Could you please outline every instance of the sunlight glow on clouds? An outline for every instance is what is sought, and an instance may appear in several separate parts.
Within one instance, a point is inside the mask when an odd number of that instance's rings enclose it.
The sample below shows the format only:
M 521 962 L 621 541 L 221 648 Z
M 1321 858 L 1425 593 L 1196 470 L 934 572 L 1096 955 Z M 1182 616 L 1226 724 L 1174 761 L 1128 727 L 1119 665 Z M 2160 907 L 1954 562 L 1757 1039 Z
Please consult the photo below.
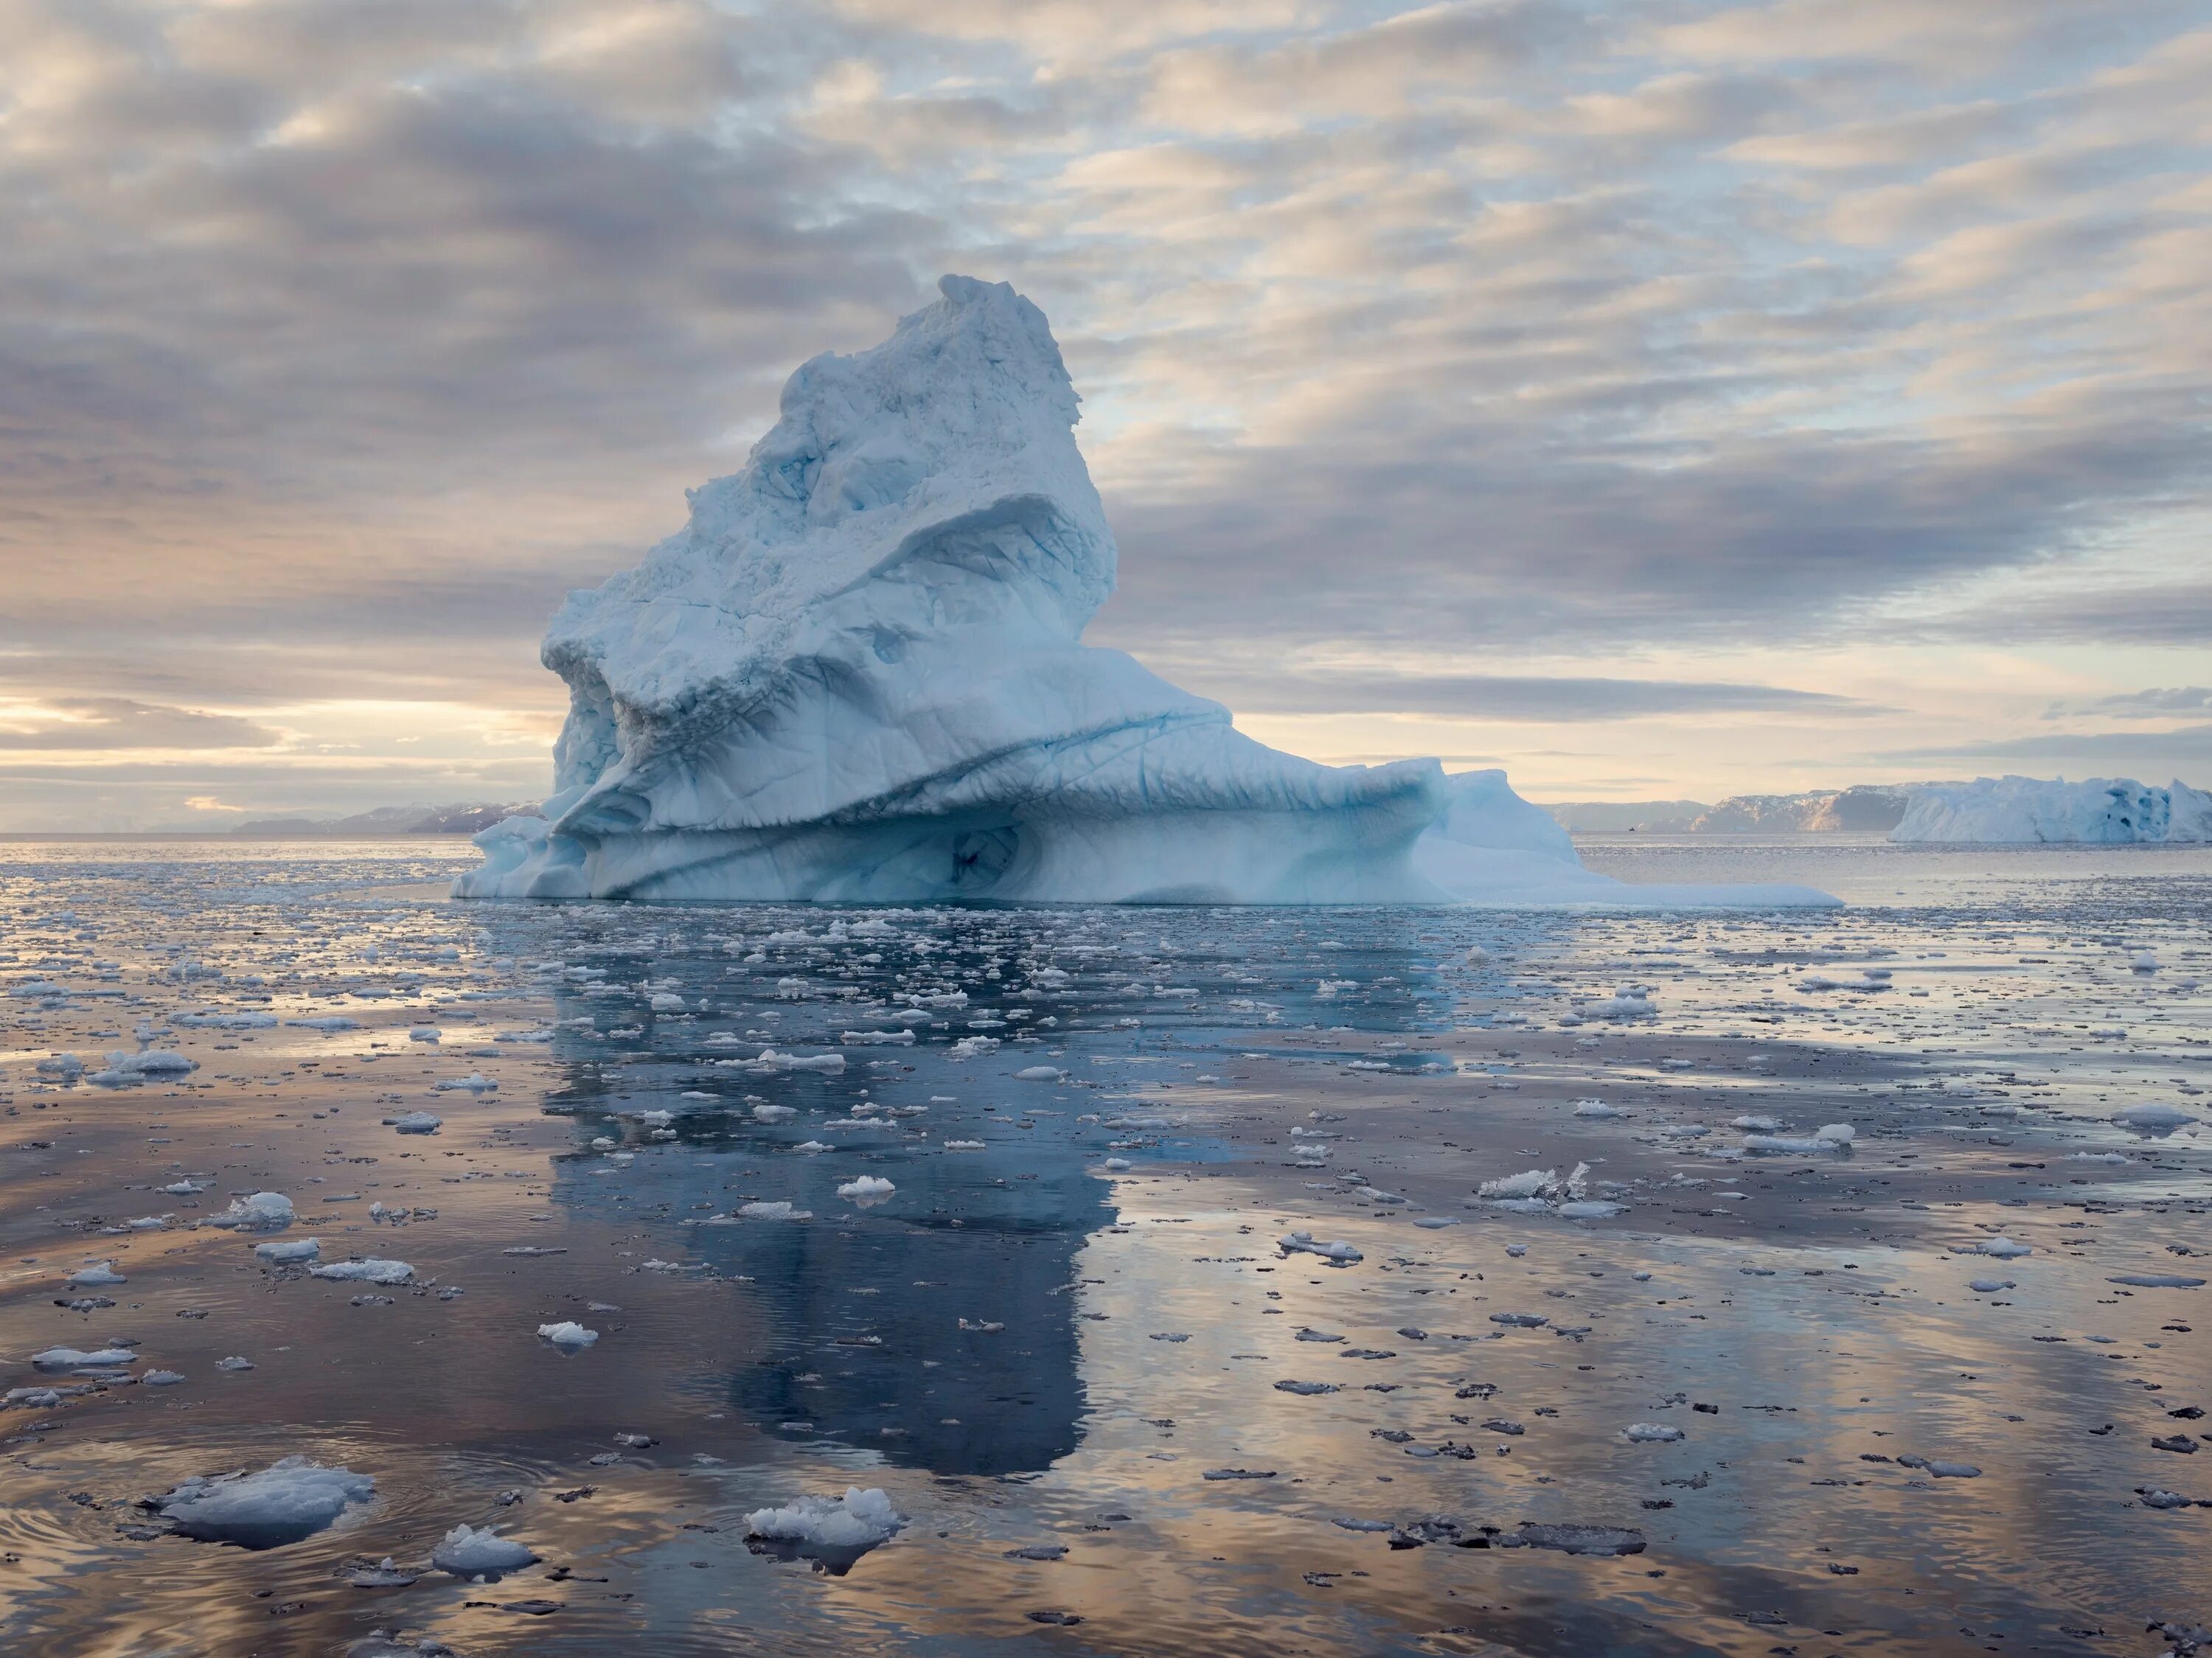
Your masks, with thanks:
M 1012 280 L 1051 315 L 1086 404 L 1082 437 L 1123 546 L 1122 588 L 1092 633 L 1244 711 L 1247 728 L 1327 757 L 1495 754 L 1544 796 L 1691 795 L 2016 767 L 2207 778 L 2203 709 L 2128 698 L 2212 682 L 2206 389 L 2212 386 L 2212 32 L 2200 7 L 2160 0 L 1481 0 L 1413 6 L 1342 0 L 844 1 L 749 9 L 691 0 L 0 0 L 0 827 L 182 821 L 195 813 L 535 795 L 560 700 L 534 646 L 563 589 L 602 579 L 680 519 L 683 487 L 737 467 L 798 361 L 872 343 L 948 269 Z

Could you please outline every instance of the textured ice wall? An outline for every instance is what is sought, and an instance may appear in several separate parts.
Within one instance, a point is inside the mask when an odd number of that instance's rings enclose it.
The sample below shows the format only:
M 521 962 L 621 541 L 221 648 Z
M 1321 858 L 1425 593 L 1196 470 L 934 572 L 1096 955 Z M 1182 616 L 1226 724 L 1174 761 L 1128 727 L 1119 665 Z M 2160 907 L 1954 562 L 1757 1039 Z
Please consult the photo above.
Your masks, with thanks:
M 543 817 L 513 817 L 477 836 L 487 862 L 456 883 L 457 896 L 915 902 L 963 897 L 1054 902 L 1421 902 L 1476 896 L 1490 866 L 1473 849 L 1501 847 L 1513 892 L 1581 902 L 1619 884 L 1583 871 L 1565 835 L 1490 772 L 1448 780 L 1436 760 L 1334 768 L 1278 752 L 1236 732 L 1227 708 L 1170 686 L 1122 653 L 1082 646 L 1080 633 L 1115 584 L 1115 546 L 1073 433 L 1079 402 L 1042 312 L 1007 286 L 946 276 L 940 297 L 871 351 L 811 359 L 785 386 L 779 419 L 739 472 L 690 492 L 690 520 L 631 570 L 569 598 L 550 628 L 542 659 L 569 685 L 571 702 Z M 1443 853 L 1415 868 L 1414 846 L 1431 828 Z
M 1890 837 L 1896 841 L 2026 843 L 2200 843 L 2212 841 L 2212 795 L 2175 780 L 2166 787 L 2148 786 L 2130 780 L 2045 780 L 2010 775 L 1958 783 L 1917 786 L 1910 793 L 1905 817 Z

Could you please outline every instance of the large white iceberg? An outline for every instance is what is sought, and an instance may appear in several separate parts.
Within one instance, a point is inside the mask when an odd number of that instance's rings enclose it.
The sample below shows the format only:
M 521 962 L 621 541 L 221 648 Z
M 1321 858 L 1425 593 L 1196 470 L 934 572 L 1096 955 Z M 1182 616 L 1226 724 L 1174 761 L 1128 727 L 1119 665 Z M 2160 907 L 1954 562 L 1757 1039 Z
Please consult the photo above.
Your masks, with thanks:
M 873 350 L 811 359 L 785 386 L 780 417 L 739 472 L 690 492 L 690 522 L 604 587 L 572 595 L 549 629 L 542 659 L 568 683 L 572 700 L 543 815 L 511 817 L 476 836 L 487 861 L 454 884 L 457 896 L 923 902 L 966 897 L 1048 902 L 1672 903 L 1832 903 L 1804 888 L 1634 889 L 1583 869 L 1565 833 L 1492 771 L 1448 778 L 1436 760 L 1335 768 L 1279 752 L 1235 731 L 1228 708 L 1170 685 L 1123 653 L 1081 645 L 1081 631 L 1115 586 L 1116 548 L 1073 433 L 1079 402 L 1042 313 L 1008 286 L 946 276 L 940 295 Z
M 2094 779 L 2071 782 L 2010 776 L 1915 786 L 1910 791 L 1904 817 L 1890 837 L 1894 841 L 2018 843 L 2201 843 L 2212 841 L 2212 795 L 2175 780 L 2166 787 L 2148 786 L 2130 779 Z

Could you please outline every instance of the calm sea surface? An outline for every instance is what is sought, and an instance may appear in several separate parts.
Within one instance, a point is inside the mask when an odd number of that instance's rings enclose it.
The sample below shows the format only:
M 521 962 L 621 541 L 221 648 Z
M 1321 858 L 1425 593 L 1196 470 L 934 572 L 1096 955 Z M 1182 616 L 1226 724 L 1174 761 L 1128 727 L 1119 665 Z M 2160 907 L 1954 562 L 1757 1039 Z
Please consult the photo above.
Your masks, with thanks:
M 2212 859 L 2204 849 L 1906 848 L 1841 836 L 1745 842 L 1596 836 L 1587 861 L 1632 881 L 1799 880 L 1844 896 L 1839 913 L 1605 915 L 1456 911 L 456 905 L 442 895 L 474 850 L 436 843 L 15 842 L 0 847 L 0 1650 L 10 1655 L 939 1653 L 2158 1654 L 2212 1612 Z M 374 1482 L 274 1547 L 183 1535 L 176 1488 L 296 1456 Z M 904 1524 L 871 1548 L 758 1538 L 757 1511 L 879 1489 Z M 488 1582 L 431 1564 L 459 1526 L 496 1527 L 538 1559 Z M 290 1222 L 258 1231 L 212 1224 L 256 1193 L 289 1198 Z M 398 1263 L 384 1283 L 313 1274 L 352 1260 Z M 580 1348 L 538 1334 L 568 1322 L 597 1333 Z

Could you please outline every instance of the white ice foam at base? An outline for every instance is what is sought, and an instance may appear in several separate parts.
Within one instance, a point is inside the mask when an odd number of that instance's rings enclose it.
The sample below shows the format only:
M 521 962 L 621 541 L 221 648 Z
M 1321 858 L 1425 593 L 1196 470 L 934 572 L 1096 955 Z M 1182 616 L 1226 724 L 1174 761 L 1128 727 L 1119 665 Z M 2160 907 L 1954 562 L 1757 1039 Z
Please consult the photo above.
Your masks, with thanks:
M 1490 771 L 1448 777 L 1433 759 L 1334 768 L 1273 750 L 1237 732 L 1226 708 L 1176 689 L 1122 653 L 1081 645 L 1082 629 L 1114 587 L 1117 550 L 1073 434 L 1079 403 L 1042 313 L 1008 286 L 947 276 L 938 302 L 903 319 L 890 342 L 850 357 L 827 353 L 804 364 L 784 387 L 781 417 L 738 472 L 691 492 L 689 525 L 599 590 L 574 593 L 549 630 L 542 656 L 571 692 L 544 815 L 511 817 L 476 837 L 487 861 L 454 884 L 457 896 L 926 902 L 959 898 L 1063 902 L 1423 902 L 1661 907 L 1833 903 L 1803 887 L 1632 887 L 1583 868 L 1564 832 Z
M 1916 786 L 1909 792 L 1905 816 L 1889 837 L 1894 841 L 1986 843 L 2201 843 L 2212 841 L 2212 795 L 2175 780 L 2165 788 L 2148 786 L 2130 779 L 2091 779 L 2069 783 L 2009 775 L 1965 782 Z

